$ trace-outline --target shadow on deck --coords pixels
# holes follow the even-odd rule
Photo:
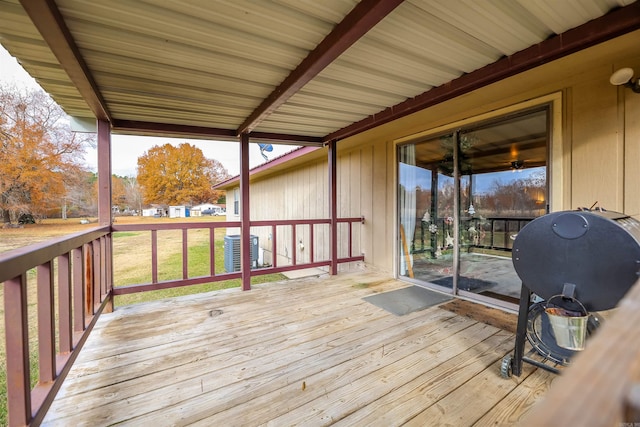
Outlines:
[[[45,418],[43,425],[223,425],[350,425],[503,425],[516,423],[545,393],[555,375],[526,365],[521,378],[502,379],[499,374],[501,358],[513,349],[515,337],[512,333],[436,307],[397,317],[361,299],[366,296],[404,287],[408,284],[366,272],[257,285],[250,293],[234,289],[118,308],[114,313],[102,315]]]

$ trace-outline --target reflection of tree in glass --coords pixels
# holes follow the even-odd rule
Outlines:
[[[492,185],[488,191],[482,194],[474,195],[473,200],[474,206],[477,213],[483,216],[490,217],[532,217],[540,215],[545,212],[546,204],[546,181],[544,168],[539,168],[542,170],[532,172],[526,176],[521,178],[501,179],[498,177],[495,178]]]

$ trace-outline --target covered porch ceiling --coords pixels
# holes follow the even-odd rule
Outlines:
[[[448,1],[434,0],[326,0],[318,3],[295,0],[164,1],[0,0],[0,42],[70,116],[108,121],[115,133],[187,137],[209,139],[234,139],[246,132],[254,143],[260,140],[301,145],[318,145],[348,137],[562,57],[640,29],[640,4],[632,0],[583,0],[579,1],[517,0]]]

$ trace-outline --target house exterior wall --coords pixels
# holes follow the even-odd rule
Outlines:
[[[186,206],[170,206],[169,209],[169,217],[172,218],[182,218],[189,217],[190,215],[190,208]]]
[[[338,216],[365,216],[365,223],[354,235],[354,249],[365,254],[365,262],[374,268],[394,274],[396,254],[396,145],[416,134],[454,128],[462,123],[471,122],[542,100],[554,100],[552,145],[550,163],[551,211],[589,207],[597,201],[600,207],[629,214],[640,220],[640,96],[625,88],[612,86],[608,81],[612,71],[622,67],[631,67],[640,72],[640,58],[634,46],[640,45],[640,32],[636,32],[510,78],[387,124],[338,142]],[[289,169],[278,170],[267,176],[251,178],[251,220],[267,219],[328,218],[327,153],[326,148],[311,156],[308,163]],[[318,239],[316,253],[327,247],[328,240]],[[279,253],[286,242],[279,236]]]

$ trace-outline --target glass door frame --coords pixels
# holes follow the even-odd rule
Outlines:
[[[457,126],[451,125],[442,127],[403,138],[395,141],[396,149],[396,168],[399,169],[400,150],[402,146],[416,143],[419,139],[434,138],[444,135],[453,135],[454,160],[453,165],[454,188],[453,227],[454,236],[453,255],[453,287],[449,289],[417,279],[412,279],[396,274],[396,277],[430,288],[434,288],[439,291],[462,296],[510,309],[518,310],[516,304],[501,301],[494,298],[459,289],[460,266],[461,174],[459,161],[460,155],[460,148],[459,143],[460,133],[466,131],[492,123],[498,123],[503,119],[513,115],[524,114],[538,110],[547,110],[546,184],[547,213],[553,204],[562,207],[562,173],[563,169],[561,125],[562,111],[562,94],[556,93],[541,98],[495,111],[488,115],[469,118]],[[400,258],[400,250],[399,239],[396,239],[396,254],[394,264],[394,269],[399,272]],[[395,223],[400,225],[400,216],[398,198],[396,194],[397,216]],[[397,169],[396,180],[396,192],[399,188],[400,175]],[[554,158],[558,164],[553,163]]]

